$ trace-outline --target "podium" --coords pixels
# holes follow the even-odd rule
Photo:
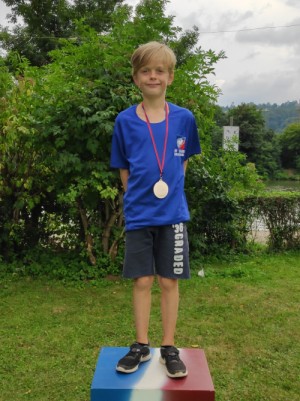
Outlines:
[[[142,362],[136,372],[129,374],[117,372],[115,369],[118,361],[129,351],[129,348],[121,347],[103,347],[100,352],[97,363],[91,387],[91,401],[215,401],[215,395],[214,388],[204,351],[200,349],[180,349],[180,355],[187,367],[188,371],[188,376],[184,378],[172,379],[166,375],[165,366],[159,362],[160,352],[160,348],[151,348],[151,359],[146,362]]]

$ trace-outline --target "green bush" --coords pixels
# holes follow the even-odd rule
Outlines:
[[[270,232],[268,241],[268,245],[271,250],[300,249],[300,192],[273,192],[269,193],[267,192],[255,197],[249,197],[241,201],[241,204],[244,210],[248,210],[248,214],[253,216],[260,217]]]
[[[227,252],[249,252],[248,234],[252,231],[253,222],[257,219],[261,220],[269,231],[268,248],[271,250],[300,249],[300,193],[294,192],[262,192],[263,186],[259,177],[253,165],[245,163],[244,156],[237,152],[220,150],[216,152],[213,151],[193,159],[190,164],[187,176],[187,195],[192,217],[189,227],[190,246],[193,257],[199,257]]]
[[[35,278],[45,276],[51,279],[60,280],[68,282],[73,281],[93,281],[111,275],[119,275],[121,270],[121,264],[119,259],[112,262],[108,255],[103,255],[97,259],[97,265],[93,266],[88,262],[86,257],[73,252],[67,251],[62,252],[36,247],[22,256],[9,263],[5,262],[0,259],[0,277],[7,274],[15,276],[23,276]]]
[[[188,171],[186,184],[187,188],[187,196],[191,213],[191,221],[189,225],[189,231],[191,251],[195,255],[210,254],[232,250],[239,251],[245,251],[247,247],[247,234],[249,230],[247,222],[247,216],[238,200],[249,194],[255,194],[263,187],[253,165],[245,163],[245,156],[235,151],[220,151],[211,151],[191,160]]]

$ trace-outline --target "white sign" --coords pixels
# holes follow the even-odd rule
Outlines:
[[[237,126],[224,126],[223,129],[223,149],[227,150],[234,149],[232,150],[238,151],[239,143],[239,127]]]

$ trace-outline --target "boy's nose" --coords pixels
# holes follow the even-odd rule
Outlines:
[[[151,70],[150,73],[150,78],[152,79],[156,78],[156,74],[155,70]]]

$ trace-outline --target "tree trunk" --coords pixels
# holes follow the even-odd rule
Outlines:
[[[123,194],[119,192],[118,200],[111,215],[108,217],[107,222],[105,226],[102,238],[103,251],[110,256],[113,261],[117,254],[119,241],[123,237],[124,231],[123,229],[121,233],[113,242],[110,247],[111,232],[113,227],[116,226],[121,229],[123,222]]]
[[[90,263],[94,266],[96,265],[96,259],[93,253],[93,238],[91,234],[90,234],[88,230],[89,226],[88,219],[86,212],[86,211],[82,205],[81,201],[79,198],[77,201],[77,205],[80,215],[83,228],[85,237],[86,248]]]

